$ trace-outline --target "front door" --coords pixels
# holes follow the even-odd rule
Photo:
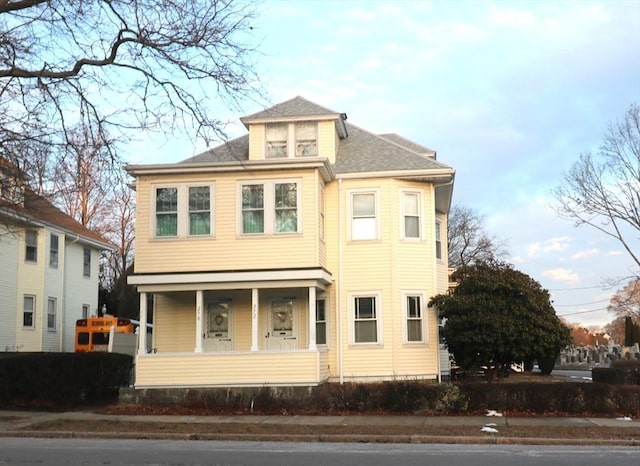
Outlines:
[[[206,314],[207,323],[204,344],[205,351],[211,351],[215,352],[224,351],[230,351],[233,349],[232,330],[232,311],[231,302],[227,300],[218,300],[216,301],[211,301],[206,304],[207,313]]]
[[[269,325],[269,330],[267,334],[267,341],[268,349],[277,350],[289,350],[298,348],[297,335],[297,327],[298,311],[295,299],[275,299],[270,302]]]

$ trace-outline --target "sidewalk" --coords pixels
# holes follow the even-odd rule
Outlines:
[[[260,415],[215,416],[152,415],[107,415],[84,411],[49,412],[0,411],[0,437],[93,438],[143,438],[195,440],[275,440],[298,441],[416,443],[464,443],[617,445],[640,446],[640,420],[608,418],[468,416],[365,416],[355,415],[333,416],[296,416]],[[483,432],[481,428],[490,425],[498,432]]]

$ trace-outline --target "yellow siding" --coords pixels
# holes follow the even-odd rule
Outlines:
[[[135,269],[136,273],[256,269],[318,267],[318,247],[317,182],[314,169],[297,172],[269,172],[269,174],[252,172],[217,174],[215,184],[215,227],[215,237],[197,238],[153,238],[153,223],[150,218],[153,212],[153,186],[183,183],[211,182],[205,175],[160,177],[143,177],[138,180],[137,190],[138,195]],[[301,210],[299,219],[301,234],[243,236],[238,234],[238,180],[261,180],[296,179],[301,181]]]
[[[295,352],[286,352],[195,354],[182,355],[172,354],[159,354],[138,356],[136,362],[136,380],[135,384],[137,388],[196,386],[260,386],[267,383],[271,385],[315,385],[326,380],[326,369],[320,369],[321,362],[326,361],[326,356],[316,351],[297,351]]]
[[[249,128],[249,160],[260,160],[264,159],[265,143],[265,124],[252,124]]]
[[[159,352],[193,352],[195,348],[195,293],[175,293],[173,294],[158,294],[155,296],[154,325],[154,347]]]
[[[328,158],[331,163],[335,165],[337,147],[336,143],[337,137],[334,121],[322,121],[318,123],[318,156]]]
[[[42,340],[43,328],[46,324],[47,298],[44,294],[44,283],[45,263],[48,256],[45,248],[46,236],[44,229],[39,229],[37,236],[37,262],[25,262],[25,230],[21,230],[18,244],[17,299],[16,308],[17,312],[16,323],[16,346],[22,351],[42,351]],[[24,295],[31,295],[35,297],[34,310],[34,328],[23,328],[23,319]]]

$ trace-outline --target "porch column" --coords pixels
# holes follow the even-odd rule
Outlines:
[[[144,292],[140,292],[140,322],[138,330],[138,355],[145,355],[147,343],[146,344],[147,334],[147,294]]]
[[[252,311],[251,318],[252,318],[251,322],[252,336],[251,351],[258,351],[258,322],[259,296],[258,289],[254,288],[252,291],[252,296],[251,307]]]
[[[317,348],[316,343],[316,287],[309,287],[308,297],[309,303],[308,307],[309,309],[308,323],[309,329],[309,350],[314,350]]]
[[[196,315],[195,346],[194,353],[201,353],[203,350],[203,330],[204,326],[203,324],[204,320],[203,301],[203,294],[202,290],[196,290]]]

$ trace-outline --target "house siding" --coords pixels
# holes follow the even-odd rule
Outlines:
[[[330,163],[334,164],[337,150],[337,134],[334,121],[323,121],[318,123],[318,155],[321,157],[325,157],[329,159]]]
[[[18,262],[16,308],[16,345],[23,351],[40,351],[42,347],[43,316],[44,290],[45,239],[44,230],[39,228],[37,238],[37,262],[25,262],[25,230],[20,231],[18,250]],[[25,295],[31,295],[35,297],[33,328],[27,328],[23,326],[23,304]]]
[[[16,333],[18,314],[16,309],[17,297],[18,244],[18,239],[13,232],[4,227],[0,226],[0,269],[0,290],[2,290],[2,299],[0,299],[0,351],[16,351]]]
[[[249,155],[248,153],[249,160],[260,160],[264,159],[265,147],[266,143],[265,136],[265,124],[251,124],[249,130]]]

